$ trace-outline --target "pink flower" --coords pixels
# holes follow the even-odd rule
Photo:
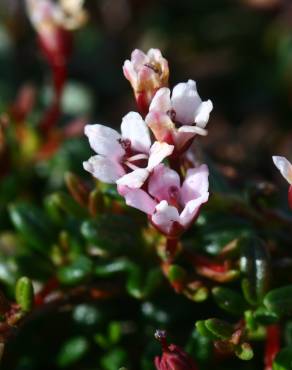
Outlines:
[[[209,175],[208,167],[204,164],[196,168],[187,171],[185,180],[181,183],[179,175],[173,170],[160,163],[153,171],[148,183],[148,191],[141,189],[130,189],[125,186],[118,186],[118,190],[122,196],[124,196],[127,204],[148,214],[153,225],[160,231],[169,237],[176,237],[189,227],[196,217],[202,204],[207,202],[209,196],[208,187],[208,173]]]
[[[210,100],[202,101],[197,91],[195,81],[189,79],[187,83],[179,83],[174,88],[172,94],[168,88],[162,88],[157,91],[149,107],[149,113],[146,118],[146,122],[153,132],[157,140],[162,141],[166,141],[171,144],[175,144],[176,151],[182,151],[190,141],[196,134],[204,135],[208,134],[205,128],[209,119],[209,115],[213,108],[213,104]]]
[[[165,158],[173,152],[173,146],[163,143],[156,142],[151,146],[150,134],[147,126],[141,116],[135,112],[130,112],[123,118],[121,126],[121,134],[111,128],[98,124],[85,126],[85,133],[88,137],[90,145],[97,154],[82,164],[84,168],[95,177],[100,180],[107,183],[114,183],[131,188],[137,188],[141,187],[153,169]]]
[[[166,341],[166,335],[165,331],[157,330],[154,336],[161,342],[162,348],[163,353],[161,357],[157,356],[155,357],[154,362],[155,366],[157,370],[198,370],[197,366],[192,358],[180,347],[174,344],[168,345]]]
[[[273,156],[272,158],[275,165],[279,170],[283,177],[286,179],[290,186],[289,185],[288,196],[288,202],[291,209],[292,209],[292,165],[285,157],[279,156]]]
[[[167,60],[163,58],[159,49],[150,49],[145,55],[141,50],[137,49],[131,53],[131,60],[126,60],[123,66],[123,71],[126,78],[131,84],[134,91],[137,103],[142,114],[146,114],[150,103],[156,91],[160,88],[168,85],[169,69]]]

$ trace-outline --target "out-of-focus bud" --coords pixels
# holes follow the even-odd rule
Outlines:
[[[84,1],[85,0],[59,0],[60,5],[62,9],[62,13],[60,21],[64,28],[68,30],[72,30],[76,29],[80,27],[86,22],[88,18],[88,14],[86,10],[83,9]]]
[[[27,11],[30,21],[37,32],[39,36],[39,40],[42,51],[51,65],[63,64],[70,53],[71,45],[70,34],[66,31],[65,24],[62,24],[63,15],[62,8],[50,0],[26,0]]]
[[[54,93],[54,99],[51,106],[41,121],[40,126],[43,132],[48,132],[50,128],[54,126],[58,119],[60,114],[60,101],[67,75],[67,65],[72,49],[72,33],[69,31],[79,28],[86,20],[87,14],[82,8],[84,0],[61,0],[57,3],[51,0],[26,0],[26,7],[29,18],[38,35],[40,48],[50,66],[53,75]]]
[[[191,357],[182,349],[178,346],[173,344],[167,345],[166,338],[166,332],[161,330],[157,330],[155,334],[155,338],[161,342],[163,353],[161,357],[157,356],[154,361],[155,366],[157,370],[198,370],[197,366]]]
[[[123,66],[123,71],[125,76],[129,81],[133,88],[137,104],[139,109],[142,114],[146,114],[153,97],[157,90],[162,87],[166,87],[168,84],[169,73],[168,62],[162,55],[160,49],[150,49],[146,54],[137,48],[131,55],[131,60],[126,60]]]

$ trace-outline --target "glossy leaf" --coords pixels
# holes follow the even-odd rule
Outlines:
[[[209,319],[205,321],[205,325],[207,329],[217,337],[221,339],[229,339],[232,335],[234,331],[234,330],[233,326],[226,322],[225,321],[214,318],[213,319]]]
[[[89,349],[89,344],[86,338],[82,337],[73,337],[68,340],[63,346],[60,351],[57,358],[57,362],[60,367],[66,367],[71,365],[75,363],[83,357]]]
[[[272,369],[275,370],[291,370],[292,368],[292,347],[287,347],[283,349],[276,355],[276,357],[273,362],[273,366]]]
[[[22,203],[16,204],[9,207],[9,211],[11,219],[16,229],[20,234],[27,244],[39,252],[46,253],[52,241],[53,229],[50,222],[45,215],[37,208],[32,205]]]
[[[264,304],[267,308],[267,309],[280,316],[292,315],[292,285],[288,285],[280,288],[275,289],[271,291],[265,296],[264,300]]]
[[[251,236],[252,237],[247,237],[242,241],[241,250],[240,267],[244,277],[242,281],[242,289],[245,297],[248,302],[253,305],[256,305],[260,303],[268,289],[269,281],[269,256],[266,247],[263,242],[259,239]]]
[[[66,285],[75,285],[81,283],[87,279],[92,274],[93,270],[93,264],[92,260],[85,256],[80,256],[74,261],[69,265],[60,268],[57,275],[60,282]]]
[[[242,315],[242,313],[246,310],[248,306],[246,302],[242,296],[237,292],[228,288],[222,287],[216,287],[212,289],[212,293],[216,303],[217,303],[220,308],[234,315]]]

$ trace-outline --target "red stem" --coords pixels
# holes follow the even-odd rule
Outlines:
[[[280,349],[280,329],[279,325],[271,325],[267,327],[267,335],[265,349],[265,353],[264,362],[265,366],[264,370],[272,370],[273,361]]]

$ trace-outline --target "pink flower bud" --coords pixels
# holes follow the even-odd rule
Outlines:
[[[198,370],[197,366],[193,360],[183,349],[178,346],[173,344],[167,345],[166,338],[166,331],[157,330],[155,334],[156,339],[157,339],[161,342],[162,348],[163,353],[161,357],[157,356],[154,361],[155,366],[157,370]]]
[[[159,89],[168,85],[169,69],[167,60],[163,58],[159,49],[150,49],[145,55],[141,50],[135,49],[131,55],[131,60],[126,60],[123,66],[123,71],[125,76],[129,81],[134,91],[136,101],[140,111],[143,115],[147,114],[149,106],[155,93]]]

